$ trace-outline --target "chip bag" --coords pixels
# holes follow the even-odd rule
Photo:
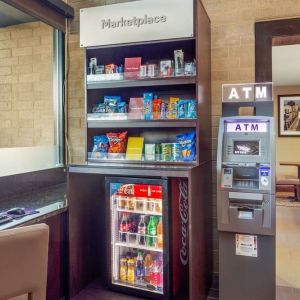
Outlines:
[[[181,152],[183,160],[184,161],[195,161],[196,159],[196,133],[194,130],[193,132],[181,134],[176,136],[177,140],[181,147]]]
[[[127,138],[127,131],[119,133],[107,133],[106,135],[108,139],[109,143],[109,148],[108,152],[111,153],[124,153],[126,152]]]

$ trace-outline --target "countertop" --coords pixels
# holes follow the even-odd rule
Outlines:
[[[0,212],[3,212],[15,207],[28,208],[34,209],[39,211],[38,213],[22,217],[23,218],[16,219],[8,223],[0,225],[0,230],[12,228],[20,225],[26,223],[33,223],[43,219],[62,212],[67,210],[66,191],[66,183],[52,186],[18,196],[0,200]]]

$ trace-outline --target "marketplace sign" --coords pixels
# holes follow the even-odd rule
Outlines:
[[[243,84],[226,84],[222,85],[222,102],[243,102],[266,101],[273,101],[273,84],[269,82],[265,83],[261,83]]]
[[[194,37],[194,0],[142,0],[130,2],[80,9],[80,47],[88,47],[121,44],[169,39]]]

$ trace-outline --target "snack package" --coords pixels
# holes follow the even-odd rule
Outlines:
[[[181,119],[186,117],[186,100],[179,100],[177,106],[177,118]]]
[[[197,117],[196,100],[186,100],[186,118],[194,119],[198,118]]]
[[[161,99],[157,98],[152,101],[152,113],[153,119],[160,119],[161,111],[161,103],[162,103]]]
[[[105,113],[106,111],[106,105],[104,103],[100,103],[98,104],[97,104],[93,107],[92,112],[95,113]]]
[[[183,160],[184,161],[192,161],[196,160],[196,132],[194,131],[192,132],[181,134],[176,136],[177,140],[181,147],[181,152]]]
[[[97,158],[101,158],[106,157],[107,153],[108,153],[109,143],[108,139],[106,135],[101,135],[97,136],[94,136],[93,140],[93,144],[94,144],[92,152],[93,152],[93,157]]]
[[[180,76],[184,74],[184,54],[183,50],[174,50],[174,54],[175,68],[175,76]]]
[[[126,113],[127,111],[126,102],[119,102],[117,106],[118,108],[118,113]]]
[[[109,142],[109,146],[108,153],[124,153],[126,152],[127,138],[127,131],[119,133],[107,133],[106,135],[108,139]]]
[[[167,119],[168,117],[169,111],[168,107],[169,107],[168,103],[164,102],[162,102],[161,105],[161,114],[160,118],[163,119]]]
[[[115,70],[115,67],[117,67],[113,64],[109,64],[105,65],[105,74],[113,74]]]
[[[177,117],[177,106],[179,99],[178,97],[170,97],[169,104],[169,118],[172,119],[176,119]]]
[[[104,103],[107,105],[113,106],[117,106],[118,103],[121,102],[121,97],[119,96],[104,96]]]
[[[129,103],[129,116],[128,114],[129,119],[142,119],[143,107],[143,98],[130,98]]]
[[[147,120],[151,120],[152,118],[152,109],[153,93],[144,93],[143,96],[143,107],[144,119]]]

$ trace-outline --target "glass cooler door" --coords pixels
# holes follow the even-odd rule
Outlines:
[[[158,184],[143,184],[148,181],[145,179],[142,184],[136,183],[118,183],[117,181],[109,183],[110,198],[111,228],[112,259],[111,264],[112,280],[112,284],[160,294],[164,294],[164,236],[163,232],[164,224],[163,206],[164,202],[163,195],[163,186]]]

